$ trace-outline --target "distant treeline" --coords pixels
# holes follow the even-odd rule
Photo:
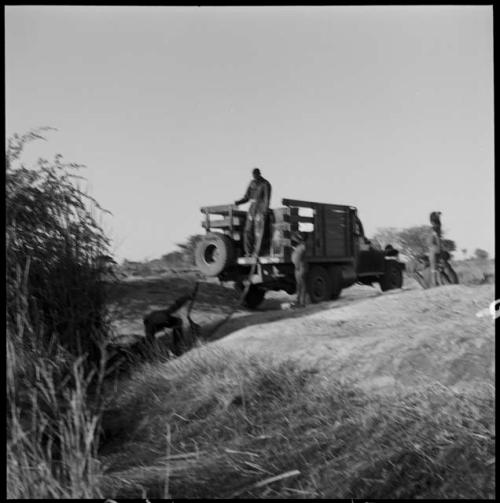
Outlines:
[[[189,236],[184,242],[176,244],[177,249],[164,255],[160,258],[141,262],[124,260],[120,267],[121,272],[130,275],[149,275],[172,271],[179,272],[196,270],[194,255],[197,243],[204,235],[197,234]],[[428,252],[428,238],[431,231],[430,226],[423,225],[403,229],[389,228],[379,228],[372,238],[372,244],[379,248],[384,248],[387,244],[391,244],[400,250],[401,254],[410,259],[414,259]],[[484,260],[488,259],[488,253],[484,250],[478,248],[471,254],[465,249],[461,249],[459,254],[455,241],[444,238],[442,242],[444,247],[456,260],[463,259],[477,259]],[[453,251],[457,256],[453,256]]]
[[[134,261],[124,260],[120,267],[121,271],[126,274],[140,276],[174,271],[179,272],[195,271],[194,253],[196,245],[203,235],[193,235],[187,238],[185,242],[177,244],[178,249],[164,255],[160,258],[142,262]]]

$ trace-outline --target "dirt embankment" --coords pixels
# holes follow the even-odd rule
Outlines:
[[[477,312],[486,308],[494,299],[493,285],[475,286],[452,285],[428,290],[411,289],[395,291],[351,301],[325,303],[321,310],[304,310],[301,316],[268,322],[253,324],[215,342],[214,344],[247,352],[273,354],[277,358],[294,357],[308,365],[316,365],[324,375],[336,375],[354,381],[363,388],[383,391],[433,382],[437,382],[456,390],[472,390],[482,386],[494,386],[494,323],[490,316],[477,317]]]
[[[476,313],[487,308],[494,299],[494,285],[463,286],[454,285],[424,290],[411,280],[406,282],[404,289],[381,293],[377,287],[355,286],[345,290],[340,299],[295,310],[281,309],[293,298],[281,292],[270,292],[259,309],[253,312],[239,308],[235,292],[214,283],[202,283],[191,314],[193,319],[202,326],[203,337],[210,340],[207,348],[220,346],[248,353],[263,353],[280,358],[296,358],[305,365],[317,368],[325,377],[334,376],[350,380],[367,389],[388,392],[403,387],[411,387],[433,381],[460,391],[494,385],[494,323],[490,316],[477,317]],[[179,296],[192,291],[196,278],[170,276],[124,283],[115,288],[113,308],[116,316],[115,326],[117,334],[136,338],[143,333],[142,316],[150,310],[164,308]],[[214,329],[231,311],[232,315],[214,334]],[[186,308],[178,313],[185,318]]]

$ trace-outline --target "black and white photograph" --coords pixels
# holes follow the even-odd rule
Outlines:
[[[495,300],[494,5],[416,5],[147,6],[133,5],[5,5],[6,291],[6,494],[8,499],[95,499],[113,503],[127,499],[337,499],[368,502],[391,499],[495,499],[495,323],[499,301]]]

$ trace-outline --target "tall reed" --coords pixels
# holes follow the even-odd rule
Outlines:
[[[36,497],[59,498],[99,497],[98,482],[99,468],[95,461],[100,417],[100,389],[105,361],[104,349],[108,332],[105,285],[100,281],[100,265],[98,257],[107,253],[109,242],[97,220],[101,207],[79,187],[82,179],[76,172],[84,166],[73,163],[65,163],[59,154],[51,162],[40,158],[33,167],[26,167],[20,158],[25,145],[32,140],[43,139],[43,133],[52,128],[40,128],[21,136],[15,135],[8,140],[6,155],[6,236],[7,240],[6,273],[7,417],[8,496],[12,498]]]

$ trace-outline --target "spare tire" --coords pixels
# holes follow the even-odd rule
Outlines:
[[[202,273],[208,276],[216,276],[235,263],[236,255],[234,246],[230,238],[226,235],[215,233],[207,233],[198,243],[195,250],[195,264]]]

